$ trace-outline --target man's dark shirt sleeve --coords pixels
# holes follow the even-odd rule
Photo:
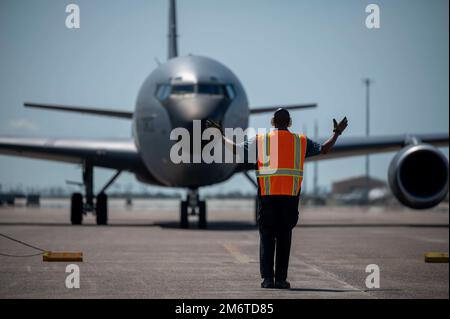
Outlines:
[[[314,141],[307,138],[307,144],[305,158],[306,158],[319,155],[321,152],[321,145],[318,143]]]

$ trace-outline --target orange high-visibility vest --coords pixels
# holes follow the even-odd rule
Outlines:
[[[306,136],[292,133],[286,130],[275,130],[271,132],[263,135],[257,135],[257,146],[258,158],[256,175],[260,189],[260,195],[264,196],[271,195],[288,195],[295,196],[299,194],[303,177],[303,168],[306,151]]]

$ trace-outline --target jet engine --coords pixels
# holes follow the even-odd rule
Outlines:
[[[432,145],[426,144],[414,143],[403,148],[393,159],[390,165],[388,173],[388,178],[391,189],[396,198],[403,204],[414,209],[424,209],[433,207],[440,203],[446,196],[448,192],[449,182],[449,165],[448,160],[443,153]]]

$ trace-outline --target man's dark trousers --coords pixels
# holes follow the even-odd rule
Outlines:
[[[298,220],[298,208],[299,196],[285,196],[277,195],[275,196],[259,196],[258,221],[260,236],[260,269],[262,278],[271,278],[275,277],[276,280],[286,280],[287,276],[292,235],[292,230],[295,226]],[[274,258],[275,260],[275,273],[274,270]]]

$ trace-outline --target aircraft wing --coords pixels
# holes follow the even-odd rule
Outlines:
[[[254,114],[271,113],[275,112],[281,106],[267,106],[265,107],[250,108],[250,114]],[[289,110],[304,109],[313,108],[317,107],[317,103],[311,103],[307,104],[303,104],[291,105],[282,106],[285,109]]]
[[[25,107],[36,108],[51,110],[70,112],[80,113],[87,114],[105,116],[126,119],[131,119],[133,116],[133,112],[125,111],[121,111],[110,109],[87,107],[72,106],[55,104],[47,104],[26,102],[24,104]]]
[[[374,137],[343,137],[339,138],[332,150],[327,154],[311,157],[306,159],[307,162],[342,158],[346,157],[390,152],[394,152],[399,150],[407,145],[411,144],[414,140],[420,143],[425,143],[433,145],[437,147],[444,147],[449,145],[449,133],[438,133],[436,134],[395,135]],[[255,169],[255,164],[251,163],[246,163],[238,166],[236,172],[240,172]],[[321,144],[327,139],[321,138],[316,141]]]
[[[80,164],[87,160],[91,161],[92,165],[101,167],[134,171],[142,167],[142,162],[133,140],[93,140],[71,139],[21,138],[0,137],[0,154],[51,160]],[[369,154],[382,153],[396,151],[409,144],[414,139],[418,142],[431,144],[437,147],[449,146],[449,133],[440,133],[438,134],[398,135],[378,137],[341,137],[329,154],[310,157],[308,161],[324,160]],[[254,164],[244,164],[239,167],[238,171],[254,169]],[[321,143],[326,139],[318,139],[317,142]]]
[[[73,106],[56,104],[25,102],[24,107],[44,109],[48,110],[59,111],[71,112],[95,115],[105,116],[126,119],[131,119],[133,116],[133,112],[125,111],[121,111],[109,109],[88,107]],[[258,107],[250,109],[250,114],[255,114],[272,113],[276,111],[280,106],[268,106],[264,107]],[[293,110],[313,108],[317,107],[317,103],[308,103],[310,104],[305,104],[287,105],[282,107],[288,110]]]
[[[120,170],[136,171],[140,169],[143,165],[133,140],[96,140],[52,138],[28,138],[0,137],[0,154],[50,160],[77,164],[81,164],[88,160],[94,166],[102,167]]]
[[[327,154],[317,156],[306,159],[309,161],[332,159],[345,157],[388,152],[397,151],[407,145],[411,144],[414,140],[419,143],[425,143],[433,145],[437,147],[449,146],[449,133],[438,133],[436,134],[428,134],[400,135],[364,137],[343,137],[339,138],[332,150]],[[323,143],[326,139],[318,139],[317,143]]]

